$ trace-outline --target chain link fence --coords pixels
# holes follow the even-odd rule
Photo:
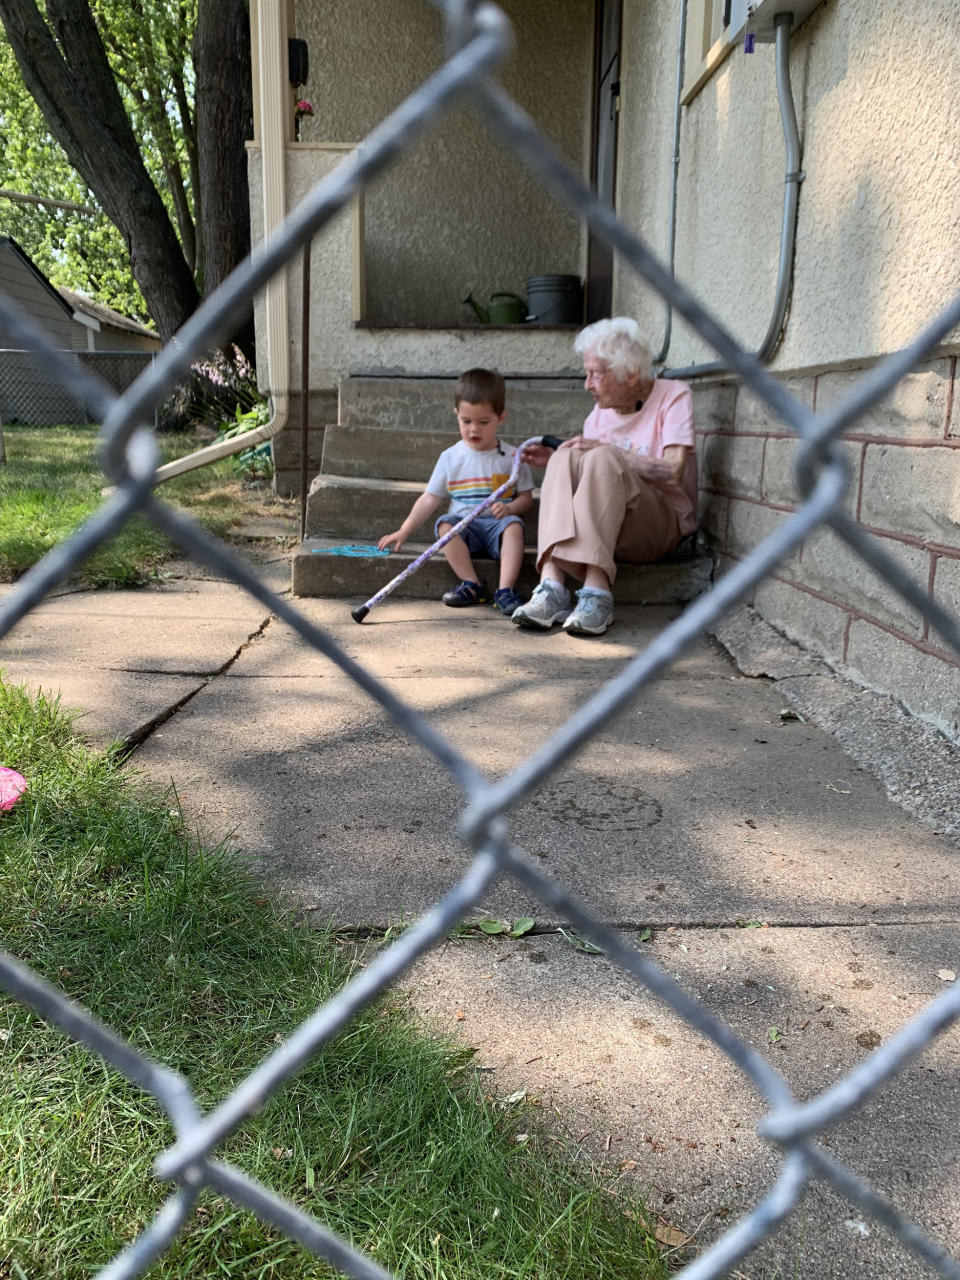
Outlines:
[[[715,1017],[666,973],[585,911],[575,895],[550,879],[507,839],[505,816],[595,734],[607,719],[664,670],[816,528],[827,525],[916,608],[959,654],[960,626],[842,510],[850,478],[835,441],[960,322],[958,296],[904,348],[873,369],[830,411],[815,416],[758,365],[554,152],[521,109],[498,88],[491,75],[510,49],[510,27],[496,6],[464,0],[434,0],[446,21],[448,56],[444,65],[375,129],[338,169],[317,185],[276,234],[202,305],[178,336],[120,396],[78,362],[60,352],[2,295],[0,316],[16,327],[42,369],[102,427],[106,467],[117,488],[82,528],[38,563],[0,604],[0,637],[6,634],[92,551],[138,513],[146,516],[178,541],[190,555],[233,579],[347,675],[448,772],[463,793],[460,831],[475,853],[466,875],[419,922],[375,958],[272,1053],[216,1108],[203,1114],[185,1077],[151,1061],[16,959],[0,953],[0,982],[10,994],[105,1060],[158,1101],[175,1127],[176,1142],[155,1161],[155,1174],[174,1188],[150,1225],[99,1273],[101,1280],[123,1280],[143,1273],[174,1239],[204,1188],[213,1188],[356,1280],[388,1280],[381,1268],[290,1202],[216,1157],[218,1146],[371,1001],[452,929],[498,878],[514,877],[716,1045],[751,1081],[768,1106],[758,1132],[783,1152],[779,1176],[761,1203],[680,1273],[687,1280],[711,1280],[727,1273],[794,1211],[808,1182],[818,1177],[879,1222],[940,1275],[960,1280],[960,1263],[831,1155],[816,1139],[865,1103],[960,1016],[960,984],[954,984],[844,1078],[802,1104],[766,1059]],[[692,605],[509,776],[492,785],[432,726],[262,582],[224,547],[151,492],[158,448],[148,425],[166,394],[185,377],[197,355],[223,341],[252,295],[371,180],[456,103],[464,99],[557,196],[646,280],[710,343],[724,362],[803,440],[796,471],[803,502],[770,536]]]
[[[0,426],[15,424],[34,426],[98,423],[102,420],[91,412],[83,395],[64,384],[60,371],[65,363],[91,374],[117,395],[122,395],[159,358],[154,351],[58,351],[62,363],[54,367],[33,349],[0,348]],[[154,406],[150,419],[158,430],[188,429],[198,424],[216,427],[235,425],[237,414],[251,410],[263,400],[257,388],[254,370],[236,347],[228,356],[221,352],[198,353],[185,373]]]
[[[0,424],[19,424],[39,426],[100,421],[90,415],[83,397],[74,393],[64,385],[56,370],[28,349],[0,349]],[[60,358],[92,373],[118,394],[124,393],[155,358],[152,352],[118,351],[61,351]]]

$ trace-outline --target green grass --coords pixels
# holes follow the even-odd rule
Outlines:
[[[203,848],[187,836],[176,804],[153,794],[112,757],[94,754],[77,742],[57,705],[0,682],[0,761],[24,772],[30,788],[15,809],[0,815],[0,942],[154,1058],[186,1074],[204,1107],[212,1106],[348,977],[357,961],[344,940],[296,925],[228,850]],[[666,1270],[638,1203],[614,1197],[602,1178],[553,1154],[551,1142],[535,1135],[537,1112],[495,1108],[483,1095],[467,1051],[415,1027],[398,998],[389,995],[354,1021],[225,1146],[223,1155],[318,1217],[405,1278],[594,1280],[605,1277],[663,1280]],[[6,996],[0,1011],[0,1276],[86,1277],[113,1256],[148,1222],[166,1193],[151,1175],[151,1162],[171,1139],[172,1131],[155,1101]],[[150,1272],[151,1277],[309,1280],[330,1270],[271,1228],[208,1192],[179,1240]]]
[[[101,490],[109,483],[98,466],[97,426],[25,427],[15,425],[2,427],[8,465],[0,467],[0,581],[13,581],[65,538],[102,503]],[[191,512],[208,531],[221,538],[260,500],[245,493],[231,458],[169,481],[158,490],[161,497]],[[147,582],[175,550],[168,539],[146,521],[136,517],[80,567],[75,578],[81,584],[95,586],[131,586]],[[159,436],[164,461],[178,457],[198,447],[194,436]]]

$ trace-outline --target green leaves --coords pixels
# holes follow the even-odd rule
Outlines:
[[[509,933],[510,938],[517,938],[531,931],[535,925],[535,920],[531,917],[524,917],[515,921],[512,928]]]
[[[533,917],[523,917],[511,923],[504,920],[489,918],[477,922],[475,928],[488,935],[505,935],[511,938],[519,938],[532,930],[536,923]]]
[[[588,954],[603,954],[602,948],[598,947],[579,930],[570,926],[558,928],[558,933],[566,939],[575,949]]]

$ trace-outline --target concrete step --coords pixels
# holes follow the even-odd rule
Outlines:
[[[315,477],[308,496],[306,530],[307,536],[325,536],[347,540],[374,541],[384,534],[398,528],[408,514],[416,498],[424,491],[424,481],[402,481],[331,475],[323,473]],[[526,539],[530,545],[535,545],[539,503],[535,492],[534,504],[525,517]],[[425,523],[420,537],[428,537],[433,525]],[[438,510],[439,515],[446,507],[444,503]]]
[[[385,431],[406,430],[448,432],[454,425],[453,379],[396,377],[352,376],[342,380],[340,385],[339,422],[343,425],[377,427]],[[520,440],[547,432],[561,436],[573,435],[580,431],[585,418],[594,406],[580,379],[566,378],[528,378],[507,375],[506,427],[510,440]]]
[[[335,554],[334,548],[344,543],[343,539],[308,537],[296,550],[292,559],[292,587],[294,595],[352,599],[361,602],[369,598],[414,560],[429,544],[408,544],[400,554],[363,556]],[[678,555],[650,565],[624,565],[619,569],[615,591],[617,600],[625,604],[662,604],[683,603],[693,599],[709,587],[713,569],[713,560],[699,546],[691,555]],[[437,598],[455,582],[441,552],[435,555],[397,589],[397,596],[425,599]],[[520,581],[521,593],[527,594],[536,583],[533,551],[528,549]],[[497,581],[497,565],[492,561],[477,560],[476,568],[492,590]]]
[[[323,445],[321,475],[419,482],[422,488],[428,479],[440,453],[457,442],[460,436],[451,418],[444,432],[431,432],[408,429],[384,430],[377,427],[336,424],[326,427]],[[507,443],[518,445],[529,437],[511,431],[500,437]]]
[[[451,416],[443,432],[408,429],[386,430],[375,426],[334,424],[327,427],[324,438],[321,474],[376,479],[419,482],[421,489],[429,477],[439,454],[459,438]]]

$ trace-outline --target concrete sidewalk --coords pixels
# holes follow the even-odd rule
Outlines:
[[[883,759],[886,785],[895,785],[896,761],[915,776],[924,749],[953,772],[939,777],[936,814],[960,814],[955,749],[741,619],[726,638],[742,652],[745,675],[718,644],[705,638],[510,817],[511,838],[597,914],[646,951],[774,1063],[802,1098],[834,1082],[943,988],[940,971],[960,971],[960,855],[956,841],[896,807],[864,762]],[[375,933],[420,915],[457,879],[470,860],[455,831],[460,801],[454,784],[349,681],[236,586],[185,566],[156,590],[66,594],[47,601],[0,644],[4,678],[59,691],[90,741],[134,743],[133,765],[160,782],[175,781],[182,804],[214,840],[227,835],[310,917]],[[763,1105],[730,1063],[605,959],[572,946],[555,916],[515,884],[502,881],[476,915],[536,921],[535,932],[517,940],[471,936],[444,944],[418,965],[405,986],[416,1009],[473,1044],[491,1096],[525,1093],[542,1104],[546,1122],[649,1192],[651,1207],[701,1247],[762,1198],[779,1162],[754,1133]],[[674,608],[622,608],[610,634],[597,642],[522,632],[488,609],[455,612],[430,601],[388,601],[358,628],[345,601],[301,600],[296,606],[435,724],[489,776],[501,776],[519,762],[674,616]],[[829,1148],[960,1258],[960,1036],[954,1029],[825,1140]],[[931,1274],[851,1206],[816,1188],[784,1227],[741,1268],[749,1277],[919,1276]],[[815,726],[816,703],[840,720],[874,725],[865,754]],[[259,570],[281,590],[289,577],[280,555]],[[788,695],[805,706],[803,720],[783,717]],[[886,716],[885,756],[875,728]]]

